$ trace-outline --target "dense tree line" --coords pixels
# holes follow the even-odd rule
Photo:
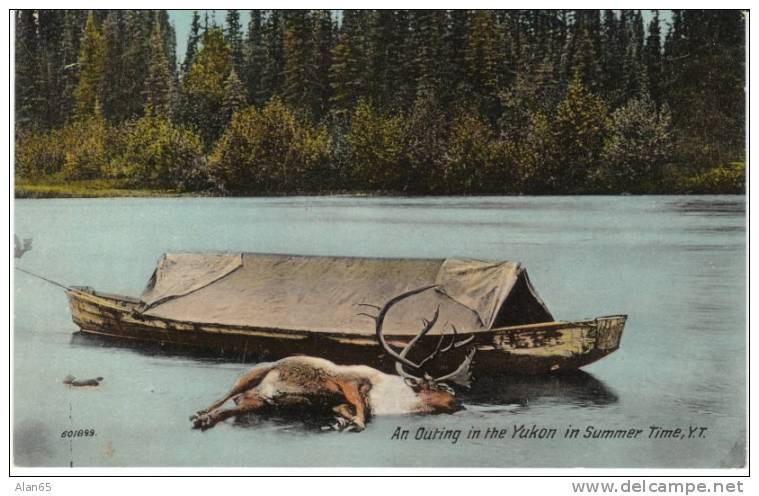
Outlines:
[[[22,178],[53,176],[66,179],[111,178],[133,187],[212,191],[222,194],[254,194],[349,190],[419,194],[535,194],[741,190],[743,169],[728,164],[745,160],[745,37],[742,12],[675,10],[665,27],[656,11],[646,27],[641,11],[341,10],[251,11],[249,24],[243,27],[239,11],[229,9],[222,25],[194,12],[185,53],[177,57],[175,32],[166,11],[110,10],[91,11],[23,10],[16,12],[15,70],[16,172]]]

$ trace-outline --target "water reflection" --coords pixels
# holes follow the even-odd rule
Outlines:
[[[591,374],[581,370],[574,370],[556,374],[529,376],[501,375],[477,378],[470,390],[459,394],[464,402],[482,406],[517,405],[524,407],[538,403],[542,404],[549,403],[579,407],[604,407],[618,402],[618,397],[608,386]]]
[[[252,356],[244,357],[237,353],[225,354],[210,350],[190,348],[185,346],[154,342],[140,341],[110,336],[104,336],[89,334],[81,332],[76,332],[71,335],[70,344],[75,347],[108,349],[109,350],[124,350],[130,352],[135,352],[143,356],[190,359],[194,361],[203,362],[237,363],[241,364],[246,363],[251,364],[258,363],[256,357]]]
[[[667,210],[688,214],[698,214],[708,216],[731,216],[735,214],[744,214],[745,210],[745,201],[743,197],[737,197],[740,199],[735,199],[717,200],[712,198],[706,199],[691,199],[675,201],[668,204]]]

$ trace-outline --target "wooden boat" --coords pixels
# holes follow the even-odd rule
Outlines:
[[[320,356],[342,364],[362,363],[390,370],[393,362],[384,358],[371,322],[356,305],[377,308],[399,292],[432,282],[436,289],[398,306],[386,320],[384,335],[390,346],[402,347],[419,332],[421,319],[435,312],[462,338],[473,336],[475,374],[517,373],[536,374],[579,368],[618,350],[626,318],[623,314],[578,321],[555,321],[532,286],[522,265],[514,262],[487,262],[468,260],[378,259],[247,254],[173,254],[164,254],[141,298],[102,293],[87,287],[71,287],[66,290],[74,323],[80,328],[82,333],[205,351],[242,361],[275,359],[296,354]],[[440,341],[446,325],[419,340],[414,349],[429,350]],[[459,356],[446,354],[439,365],[441,369],[461,361]]]

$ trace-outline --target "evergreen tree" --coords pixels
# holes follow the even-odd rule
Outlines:
[[[640,11],[635,11],[629,14],[629,32],[627,38],[626,54],[624,60],[624,72],[623,101],[627,101],[648,94],[646,69],[643,57],[644,35],[644,31],[642,17]]]
[[[164,43],[164,37],[158,17],[156,17],[152,34],[150,40],[150,61],[148,69],[148,75],[145,84],[145,105],[146,113],[158,116],[165,116],[169,115],[172,95],[172,88],[173,80],[169,68]]]
[[[673,11],[672,27],[665,44],[666,68],[666,96],[663,100],[668,103],[672,111],[673,125],[676,130],[676,153],[680,160],[690,165],[709,165],[731,160],[739,160],[744,156],[745,140],[745,37],[743,12],[735,10],[705,11],[699,10]]]
[[[649,25],[644,51],[644,61],[648,78],[647,83],[649,94],[655,104],[660,103],[661,95],[661,87],[663,74],[661,36],[661,30],[659,20],[659,13],[655,10]]]
[[[80,75],[75,97],[76,101],[76,114],[80,117],[92,116],[100,114],[103,97],[103,78],[105,69],[106,57],[105,41],[96,24],[94,13],[89,13],[84,33],[81,41],[79,61]]]
[[[18,130],[34,129],[41,126],[41,117],[39,111],[42,88],[40,74],[41,70],[39,65],[40,51],[37,27],[36,12],[32,10],[21,10],[16,12],[16,34],[15,57],[16,62],[15,95],[15,117]]]
[[[124,44],[123,64],[124,70],[124,93],[125,118],[129,119],[136,118],[142,115],[145,107],[145,83],[149,70],[150,52],[150,39],[154,24],[153,12],[145,11],[129,10],[126,15],[125,39],[130,41]]]
[[[416,10],[411,12],[410,20],[411,34],[411,40],[414,51],[412,55],[416,92],[417,97],[431,97],[438,98],[441,92],[442,78],[441,64],[444,53],[444,42],[446,17],[444,12],[439,10]]]
[[[329,83],[329,72],[332,61],[332,49],[334,45],[334,32],[332,16],[329,10],[319,10],[312,13],[311,20],[312,24],[311,28],[312,70],[311,82],[312,88],[312,107],[310,111],[315,119],[320,119],[327,113],[329,100],[331,93]]]
[[[285,68],[284,49],[284,29],[281,11],[273,10],[268,13],[266,20],[263,41],[265,60],[261,77],[261,87],[258,98],[262,101],[267,101],[273,96],[282,94],[282,90],[284,83],[284,72]]]
[[[181,72],[183,76],[187,74],[198,52],[198,46],[201,36],[200,31],[201,27],[200,22],[200,17],[197,11],[193,11],[193,16],[191,21],[190,30],[188,37],[186,50],[184,60],[181,67]]]
[[[231,48],[232,54],[233,65],[236,71],[242,71],[244,53],[243,52],[242,26],[240,20],[240,14],[238,10],[231,9],[227,11],[226,20],[225,39]]]
[[[39,58],[41,85],[39,106],[42,126],[47,129],[59,127],[64,123],[67,117],[67,110],[62,104],[61,98],[64,92],[65,81],[64,76],[64,64],[62,58],[62,45],[65,26],[65,12],[60,10],[43,10],[38,11],[37,18],[39,38]]]
[[[549,158],[540,174],[545,192],[556,193],[560,191],[574,194],[594,191],[593,182],[601,165],[601,156],[609,125],[606,107],[602,99],[592,93],[583,85],[577,76],[570,84],[565,98],[559,105],[554,119],[550,126],[551,149],[557,154]]]
[[[456,9],[449,12],[449,28],[446,32],[446,44],[447,62],[444,66],[445,91],[441,98],[447,105],[460,101],[465,95],[470,94],[469,83],[467,78],[466,52],[468,33],[469,11]]]
[[[334,115],[345,117],[355,106],[360,98],[368,93],[367,71],[364,46],[365,40],[365,29],[361,12],[352,10],[344,10],[339,39],[332,53],[333,62],[330,73],[330,85],[332,90],[331,105]]]
[[[65,10],[64,15],[63,36],[61,44],[62,73],[63,77],[62,90],[59,103],[64,120],[68,120],[73,116],[75,109],[75,94],[79,79],[79,68],[78,63],[80,43],[81,36],[86,22],[86,14],[84,11],[72,10]]]
[[[465,54],[465,59],[472,96],[472,100],[482,113],[492,120],[497,119],[499,114],[497,94],[499,90],[499,69],[504,56],[494,13],[490,11],[475,11],[470,19]]]
[[[314,88],[312,79],[313,71],[312,65],[311,27],[310,16],[308,12],[304,10],[286,11],[284,18],[284,85],[282,93],[284,102],[291,108],[299,108],[311,111],[319,106],[313,93]]]
[[[573,62],[573,77],[578,79],[582,83],[584,87],[592,91],[598,91],[601,83],[601,70],[598,62],[599,58],[591,35],[587,30],[583,28],[578,32],[577,37]]]
[[[230,121],[234,113],[243,108],[247,105],[248,98],[243,84],[233,68],[230,72],[224,84],[224,92],[222,106],[222,112],[226,122]]]
[[[244,63],[241,75],[246,87],[246,92],[251,102],[256,105],[262,105],[264,101],[262,82],[262,74],[265,64],[265,50],[263,44],[263,20],[261,10],[251,10],[244,50]]]
[[[127,93],[130,87],[127,75],[126,59],[125,49],[128,45],[126,37],[126,19],[123,11],[115,10],[109,12],[103,23],[103,35],[105,44],[106,58],[103,80],[103,100],[102,104],[104,117],[111,122],[120,122],[131,117],[128,106],[130,99],[134,96]]]
[[[220,28],[210,28],[203,37],[202,46],[182,84],[179,108],[179,119],[190,126],[201,138],[205,146],[209,149],[221,134],[226,123],[226,119],[222,111],[225,92],[225,85],[233,66],[231,49],[224,39],[223,33]]]
[[[663,178],[663,168],[671,156],[672,144],[670,125],[671,121],[668,107],[658,110],[649,96],[643,96],[632,100],[612,114],[609,136],[604,146],[601,170],[598,178],[602,188],[611,191],[623,191],[637,193],[656,191]]]
[[[447,150],[448,130],[447,118],[437,98],[428,94],[419,97],[411,110],[405,127],[404,144],[405,160],[408,164],[403,182],[403,191],[410,194],[428,194],[432,192],[443,192],[445,154]]]

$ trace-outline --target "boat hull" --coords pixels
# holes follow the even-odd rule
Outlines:
[[[340,364],[366,364],[385,370],[393,369],[393,362],[385,357],[373,334],[352,334],[259,328],[242,326],[194,323],[146,316],[135,312],[138,301],[125,297],[101,294],[85,288],[73,288],[66,291],[73,321],[85,334],[131,341],[140,346],[148,345],[202,352],[245,362],[277,359],[298,354],[323,357]],[[460,332],[460,337],[473,336],[477,351],[473,365],[475,374],[498,374],[502,373],[541,374],[582,367],[598,360],[618,349],[626,319],[624,314],[574,322],[555,322],[502,328],[470,334]],[[432,351],[440,336],[427,336],[415,346],[421,352]],[[461,356],[451,355],[443,357],[439,364],[441,370],[459,363]],[[390,335],[385,337],[391,345],[404,346],[412,336]]]

